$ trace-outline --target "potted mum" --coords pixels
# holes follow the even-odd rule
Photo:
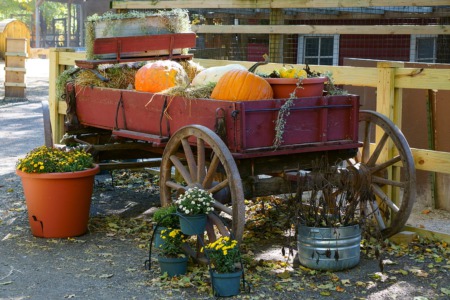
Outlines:
[[[188,258],[182,249],[182,245],[186,242],[186,236],[182,233],[180,229],[163,229],[161,232],[161,238],[163,241],[158,248],[159,252],[158,257],[159,266],[160,264],[161,273],[166,273],[171,277],[179,275],[184,275],[187,271],[187,266]]]
[[[322,96],[324,91],[325,84],[328,80],[328,76],[323,76],[317,73],[314,73],[309,70],[309,65],[304,69],[300,69],[291,67],[289,68],[284,67],[271,73],[266,79],[273,89],[275,99],[296,97],[294,98],[309,97]]]
[[[240,286],[240,280],[242,276],[242,268],[235,267],[240,264],[240,254],[237,241],[226,236],[220,238],[204,247],[206,253],[213,267],[210,270],[212,284],[215,296],[220,297],[227,297],[239,294]]]
[[[175,202],[177,208],[182,232],[188,235],[198,235],[204,233],[208,214],[213,211],[213,207],[214,199],[212,194],[205,190],[197,187],[188,189],[184,194],[181,194]]]
[[[24,191],[32,234],[37,237],[58,238],[77,236],[84,234],[87,230],[92,193],[95,174],[99,173],[99,166],[93,163],[93,159],[91,155],[80,148],[54,148],[42,146],[31,151],[23,158],[18,160],[16,167],[16,173],[21,179]]]
[[[155,236],[154,241],[156,249],[163,242],[161,238],[161,231],[166,229],[170,229],[179,228],[179,220],[176,214],[176,205],[170,205],[161,207],[154,212],[152,219],[154,223]]]

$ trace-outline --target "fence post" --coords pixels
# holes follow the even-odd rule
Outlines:
[[[50,48],[49,55],[50,60],[49,81],[49,103],[50,117],[52,128],[52,134],[54,143],[58,144],[65,132],[64,125],[64,115],[59,113],[59,105],[60,99],[57,99],[57,80],[59,76],[66,68],[66,66],[60,63],[60,58],[59,56],[60,52],[74,52],[74,49],[64,48]]]
[[[402,117],[402,89],[395,88],[395,81],[396,69],[404,67],[404,63],[400,62],[392,62],[386,61],[386,62],[377,62],[378,74],[376,106],[376,111],[387,116],[391,120],[401,129]],[[393,158],[396,153],[393,153],[393,144],[386,143],[380,155],[381,162]],[[400,174],[400,169],[394,165],[388,172],[388,179],[399,180]],[[394,192],[390,186],[384,191],[393,202],[398,204],[398,199],[400,199],[398,192],[394,194]],[[381,128],[377,128],[375,142],[375,144],[378,144],[382,136],[382,132]]]

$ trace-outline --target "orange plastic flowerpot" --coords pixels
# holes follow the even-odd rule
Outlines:
[[[302,79],[301,83],[297,89],[297,84],[300,79],[292,78],[265,78],[271,86],[274,94],[274,99],[279,99],[290,98],[291,94],[295,91],[295,98],[308,97],[312,97],[323,96],[324,84],[328,79],[325,77],[315,77],[313,78],[308,78]]]
[[[24,192],[28,211],[28,216],[32,234],[37,237],[52,238],[61,238],[78,236],[86,233],[89,218],[89,214],[95,174],[99,172],[99,167],[97,164],[94,168],[82,171],[59,173],[46,173],[40,174],[26,173],[16,169],[16,174],[21,177]]]

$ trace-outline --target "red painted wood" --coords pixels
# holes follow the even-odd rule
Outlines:
[[[275,123],[280,107],[287,99],[274,99],[255,101],[241,101],[233,102],[208,99],[190,99],[126,90],[76,86],[77,115],[80,122],[85,125],[112,130],[127,130],[133,133],[130,137],[139,139],[138,133],[142,133],[142,140],[146,140],[146,136],[157,136],[168,137],[182,127],[191,124],[200,124],[214,130],[216,123],[216,115],[224,116],[227,135],[225,141],[233,155],[242,157],[279,154],[354,148],[358,146],[357,126],[358,120],[359,97],[355,95],[302,98],[295,99],[286,123],[282,144],[275,152],[273,146],[275,134]]]
[[[126,53],[130,53],[161,50],[169,50],[169,54],[174,49],[190,48],[195,47],[195,33],[177,33],[173,34],[152,35],[142,36],[131,36],[125,37],[103,38],[94,39],[94,54],[109,54],[114,53],[119,54],[120,57],[126,56]]]

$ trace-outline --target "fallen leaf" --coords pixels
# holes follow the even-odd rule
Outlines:
[[[363,287],[367,285],[365,283],[361,281],[358,281],[354,284],[359,287]]]
[[[432,211],[429,209],[425,209],[420,213],[424,214],[428,214]]]
[[[4,282],[0,282],[0,285],[8,285],[13,283],[13,281],[8,281]]]
[[[450,289],[446,288],[441,288],[441,292],[446,295],[450,295]]]
[[[4,241],[10,239],[13,237],[14,237],[14,235],[10,233],[9,233],[1,240]]]
[[[419,277],[424,277],[424,278],[428,277],[428,273],[422,270],[418,269],[410,269],[409,271],[415,275]]]
[[[403,275],[408,275],[408,271],[401,269],[399,270],[395,273],[399,273]]]
[[[282,279],[287,279],[291,277],[290,273],[286,270],[284,272],[276,274],[278,275],[276,276]]]
[[[336,291],[340,292],[344,292],[346,290],[344,288],[340,286],[336,286]]]
[[[100,278],[110,278],[114,276],[114,274],[103,274],[98,277]]]
[[[389,259],[385,259],[384,261],[383,259],[383,264],[386,265],[393,265],[397,264]]]
[[[331,293],[328,291],[323,291],[319,293],[321,294],[319,295],[324,296],[331,296]]]
[[[320,289],[323,289],[334,290],[335,288],[333,283],[330,283],[326,284],[316,286]]]

